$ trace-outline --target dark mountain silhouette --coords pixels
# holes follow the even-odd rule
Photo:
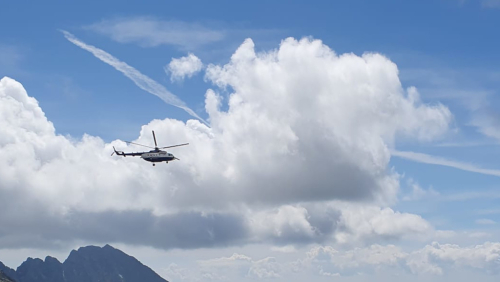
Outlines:
[[[2,272],[4,276],[6,276],[10,278],[11,279],[16,280],[17,278],[17,276],[15,270],[12,269],[7,267],[1,262],[0,263],[0,272]]]
[[[18,282],[24,281],[29,282],[64,282],[63,275],[63,266],[57,259],[50,257],[46,257],[45,260],[29,258],[18,267],[16,273]]]
[[[5,274],[0,269],[0,282],[14,282],[14,280],[13,280]]]
[[[146,266],[133,257],[128,255],[123,252],[108,245],[103,247],[89,246],[80,248],[72,251],[67,259],[62,263],[56,259],[48,256],[45,260],[29,258],[18,267],[16,271],[6,267],[0,262],[0,270],[16,282],[140,282],[168,282]]]

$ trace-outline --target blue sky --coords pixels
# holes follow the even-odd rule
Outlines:
[[[10,1],[2,4],[0,23],[3,27],[0,39],[0,78],[6,76],[21,82],[30,96],[36,98],[48,119],[53,122],[57,133],[79,140],[85,134],[100,137],[105,142],[116,140],[136,140],[141,127],[156,119],[190,120],[192,116],[137,87],[129,78],[66,39],[62,30],[69,32],[85,43],[104,50],[159,83],[182,100],[204,120],[210,117],[205,110],[205,96],[208,89],[216,89],[215,83],[205,76],[204,70],[180,81],[172,81],[164,69],[172,59],[194,54],[206,65],[228,65],[231,57],[247,37],[253,40],[256,52],[274,50],[286,37],[318,39],[338,54],[353,53],[359,56],[366,52],[381,53],[397,65],[403,88],[414,86],[418,89],[422,102],[429,105],[444,104],[453,115],[449,131],[440,139],[422,143],[412,136],[396,138],[394,150],[424,154],[419,157],[394,153],[387,167],[401,174],[398,201],[390,207],[400,212],[418,214],[437,229],[454,231],[459,235],[449,241],[476,245],[486,241],[497,241],[500,221],[500,163],[500,117],[496,110],[500,104],[500,40],[498,34],[500,23],[500,0],[324,1],[143,1],[132,4],[121,1],[49,2]],[[134,38],[121,37],[110,26],[137,20],[158,23],[160,28]],[[160,30],[171,33],[172,38],[163,38],[154,33]],[[225,100],[231,92],[231,87],[227,91],[219,90]],[[179,255],[188,266],[194,259]]]
[[[186,118],[182,112],[160,103],[156,98],[145,95],[117,72],[69,44],[58,30],[68,30],[88,43],[105,50],[163,84],[203,114],[203,95],[205,88],[201,76],[182,84],[171,84],[162,68],[174,57],[181,57],[191,50],[206,63],[226,62],[233,51],[248,36],[256,42],[256,48],[264,50],[275,48],[283,38],[309,36],[320,39],[338,53],[376,51],[388,56],[401,68],[403,83],[421,88],[432,86],[433,75],[404,80],[406,69],[434,70],[443,76],[442,69],[451,72],[444,80],[455,79],[449,87],[494,90],[498,83],[498,75],[489,80],[485,75],[495,73],[500,57],[497,51],[500,44],[495,35],[498,24],[498,9],[483,8],[480,1],[442,1],[348,1],[316,1],[312,4],[283,1],[236,3],[232,1],[218,1],[216,5],[195,1],[154,1],[131,5],[116,1],[95,4],[87,3],[26,3],[22,1],[6,4],[2,14],[2,25],[12,27],[3,31],[2,47],[14,50],[19,58],[8,67],[2,67],[2,75],[13,75],[31,77],[26,87],[37,88],[37,98],[60,133],[67,133],[78,136],[84,133],[94,133],[108,140],[113,139],[121,131],[127,138],[127,127],[135,125],[134,131],[147,120],[168,116]],[[145,48],[132,44],[121,44],[83,28],[103,20],[131,16],[142,16],[199,24],[225,33],[223,40],[209,43],[206,48],[196,47],[158,46],[154,48]],[[87,116],[89,106],[108,122],[101,124]],[[73,95],[66,94],[71,87]]]

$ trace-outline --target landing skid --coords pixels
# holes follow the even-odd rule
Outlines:
[[[153,163],[152,166],[155,166],[157,164]],[[165,163],[168,164],[168,162]]]
[[[152,162],[152,166],[155,166],[157,164],[153,163]],[[167,164],[170,162],[166,161],[164,162]]]

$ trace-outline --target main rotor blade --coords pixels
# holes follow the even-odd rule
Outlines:
[[[124,142],[136,145],[145,147],[153,149],[155,149],[155,148],[148,146],[144,145],[131,142],[127,141],[124,141]]]
[[[154,131],[152,131],[154,139],[155,145],[155,149],[157,147],[157,143]]]
[[[163,149],[175,147],[188,145],[190,143],[186,143],[184,144],[174,145],[170,146],[162,147],[159,149]]]

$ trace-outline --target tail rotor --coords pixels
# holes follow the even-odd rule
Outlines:
[[[117,151],[113,145],[113,150],[114,150],[111,155],[112,156],[115,154],[119,155],[123,155],[123,152],[121,151]]]

